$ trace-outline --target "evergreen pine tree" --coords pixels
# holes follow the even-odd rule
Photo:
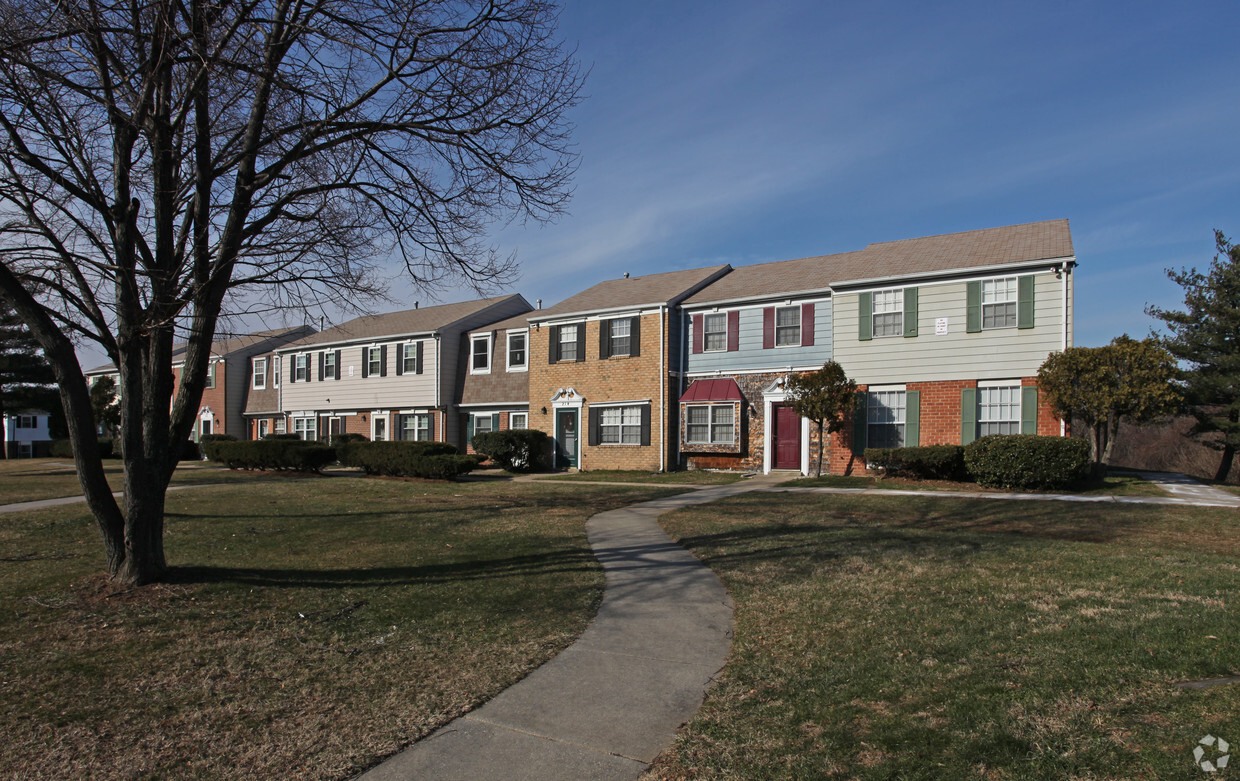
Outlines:
[[[60,415],[60,402],[53,371],[38,345],[24,324],[8,306],[0,305],[0,417],[30,410],[47,411],[55,421]],[[7,458],[8,443],[0,445],[0,458]]]

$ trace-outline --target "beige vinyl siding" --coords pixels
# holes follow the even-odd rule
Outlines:
[[[318,375],[318,355],[324,348],[308,348],[312,380],[308,382],[292,382],[294,353],[281,353],[282,369],[281,375],[282,407],[285,411],[311,410],[368,411],[376,409],[425,408],[435,406],[435,370],[438,341],[429,337],[423,339],[423,374],[396,375],[397,350],[405,341],[392,342],[376,341],[374,345],[387,345],[386,376],[363,377],[363,348],[373,344],[340,346],[340,380],[319,380]]]
[[[838,292],[834,299],[834,356],[852,379],[863,384],[898,383],[960,379],[997,379],[1032,376],[1050,353],[1061,349],[1063,334],[1063,283],[1049,272],[1035,274],[1035,327],[1031,329],[1005,328],[966,333],[966,282],[918,285],[918,336],[913,338],[896,337],[876,337],[868,341],[858,340],[858,293]],[[948,318],[948,334],[936,336],[936,319]],[[1069,314],[1071,310],[1071,293],[1069,289]]]

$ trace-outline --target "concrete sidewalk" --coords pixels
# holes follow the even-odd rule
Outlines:
[[[479,709],[460,718],[360,777],[369,781],[404,779],[469,780],[496,778],[522,780],[636,779],[672,741],[679,726],[694,714],[731,648],[733,604],[716,576],[660,530],[655,519],[672,510],[774,485],[778,479],[752,478],[741,482],[708,488],[595,515],[586,523],[589,541],[606,574],[605,598],[594,621],[573,645]]]

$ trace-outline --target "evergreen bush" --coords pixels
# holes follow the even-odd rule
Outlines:
[[[480,454],[484,454],[503,469],[516,472],[544,471],[550,468],[550,438],[544,431],[530,429],[485,432],[475,435],[471,442],[473,449]]]
[[[985,486],[1012,489],[1064,489],[1085,478],[1089,474],[1090,460],[1090,444],[1083,439],[1029,435],[991,435],[979,439],[964,447],[964,465],[978,483]]]

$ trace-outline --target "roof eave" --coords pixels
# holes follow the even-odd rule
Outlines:
[[[794,291],[782,291],[750,295],[742,297],[696,302],[686,302],[681,305],[685,310],[711,307],[715,307],[742,303],[761,302],[818,295],[830,295],[833,290],[829,287],[824,287]]]
[[[841,288],[850,288],[884,284],[897,281],[912,281],[935,278],[968,276],[1000,271],[1059,266],[1066,264],[1070,266],[1077,266],[1075,256],[1067,256],[1028,260],[1009,263],[970,267],[961,267],[939,271],[904,274],[849,280],[832,283],[831,290],[836,291]]]

